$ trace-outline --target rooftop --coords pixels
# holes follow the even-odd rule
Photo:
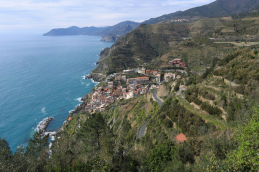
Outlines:
[[[183,133],[180,133],[180,134],[175,137],[175,138],[177,141],[178,142],[183,142],[188,139],[186,137]]]
[[[146,79],[150,77],[148,77],[137,77],[137,79]]]

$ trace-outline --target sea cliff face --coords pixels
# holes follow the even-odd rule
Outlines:
[[[95,82],[101,82],[104,78],[105,80],[106,76],[100,73],[90,73],[87,77],[86,75],[86,79],[91,79]]]
[[[121,36],[122,35],[115,35],[117,36],[109,35],[105,35],[102,39],[101,41],[114,42],[118,40]]]

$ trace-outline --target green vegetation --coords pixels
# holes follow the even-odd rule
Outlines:
[[[41,133],[36,133],[30,141],[27,147],[19,147],[13,155],[5,139],[0,139],[0,171],[114,171],[139,171],[143,172],[154,171],[187,171],[191,172],[206,171],[259,171],[259,146],[258,142],[259,136],[259,92],[258,88],[259,82],[259,73],[258,66],[259,62],[258,47],[254,46],[248,48],[238,47],[228,44],[216,44],[208,38],[213,37],[217,39],[246,39],[245,34],[254,34],[253,39],[258,36],[258,30],[257,19],[230,20],[225,18],[201,19],[193,23],[183,24],[172,24],[142,25],[115,43],[111,55],[102,62],[96,70],[100,72],[112,72],[138,66],[146,62],[146,66],[167,69],[171,69],[164,65],[174,58],[181,58],[189,64],[186,75],[182,75],[182,79],[175,81],[164,82],[163,86],[168,92],[161,107],[151,97],[152,89],[149,93],[126,100],[119,100],[107,106],[104,112],[91,114],[86,112],[79,112],[69,121],[64,124],[49,149],[47,137],[41,137]],[[177,141],[176,136],[182,132],[188,139],[182,142]],[[179,85],[187,85],[188,89],[184,92],[179,93]],[[144,136],[139,138],[138,132],[144,127]],[[191,39],[184,40],[180,37],[186,37],[192,35]],[[141,76],[133,73],[130,77]]]

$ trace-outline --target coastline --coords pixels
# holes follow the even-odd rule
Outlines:
[[[59,132],[63,130],[63,126],[66,124],[67,124],[69,117],[71,117],[76,113],[80,113],[84,108],[86,104],[86,100],[87,100],[92,97],[93,92],[94,94],[93,88],[96,86],[94,86],[89,93],[85,94],[79,101],[82,102],[74,109],[69,111],[69,114],[63,124],[55,131],[47,132],[46,130],[49,124],[54,118],[55,117],[48,117],[44,118],[41,122],[40,121],[36,128],[37,131],[41,130],[43,133],[42,135],[44,136],[49,135],[49,137],[55,137]],[[98,73],[92,73],[92,71],[89,75],[85,76],[84,80],[85,79],[89,79],[94,83],[98,84],[99,83],[104,79],[106,78],[106,76]],[[96,65],[98,65],[97,63]]]
[[[36,131],[42,131],[42,136],[50,135],[48,136],[52,137],[50,136],[55,136],[58,131],[48,132],[47,133],[46,129],[49,124],[54,118],[55,117],[48,117],[44,118],[41,122],[40,121],[36,128]]]

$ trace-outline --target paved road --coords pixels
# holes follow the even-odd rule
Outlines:
[[[163,102],[163,100],[158,97],[157,94],[157,90],[156,88],[153,92],[153,96],[154,98],[158,103],[160,107],[161,107],[161,106]]]
[[[140,127],[137,134],[137,138],[143,137],[145,135],[145,131],[148,121]]]
[[[139,129],[137,134],[137,138],[143,137],[145,134],[145,130],[147,125],[149,121],[145,122]],[[160,107],[161,107],[161,106],[163,102],[163,100],[157,97],[157,90],[156,88],[153,92],[153,96],[154,98],[158,103]]]

